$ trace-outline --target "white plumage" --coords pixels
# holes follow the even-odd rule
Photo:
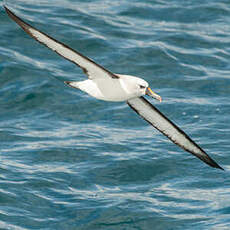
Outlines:
[[[114,74],[120,78],[100,78],[100,76],[93,78],[92,80],[90,79],[84,81],[76,82],[74,81],[70,82],[66,82],[68,85],[74,88],[77,88],[87,93],[91,96],[101,100],[110,101],[126,101],[133,98],[139,97],[146,94],[146,90],[148,87],[148,83],[142,79],[132,76],[126,75],[116,74]]]

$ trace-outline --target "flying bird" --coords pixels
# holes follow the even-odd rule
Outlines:
[[[61,42],[58,41],[45,33],[41,32],[24,21],[17,16],[5,6],[4,7],[9,17],[13,20],[27,33],[33,38],[42,44],[48,47],[59,55],[72,62],[82,69],[85,74],[87,75],[88,79],[83,81],[64,81],[67,85],[85,92],[91,96],[101,100],[117,102],[122,101],[126,102],[133,110],[151,125],[157,129],[178,146],[197,157],[210,166],[224,170],[197,144],[183,131],[163,114],[143,96],[147,95],[161,101],[161,97],[153,91],[151,89],[146,81],[140,78],[134,76],[118,74],[114,74],[97,63]]]

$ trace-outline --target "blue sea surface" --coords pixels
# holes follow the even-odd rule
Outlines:
[[[230,54],[230,2],[226,0],[215,1],[211,0],[184,1],[146,0],[121,1],[117,0],[8,0],[4,2],[15,13],[28,23],[84,54],[114,73],[128,74],[144,78],[155,92],[162,96],[163,103],[148,98],[156,107],[179,126],[226,170],[224,171],[212,168],[177,146],[135,114],[125,103],[116,103],[97,100],[80,91],[66,86],[63,82],[67,80],[82,80],[87,79],[80,68],[57,55],[31,38],[9,18],[4,10],[2,0],[0,4],[0,208],[0,229],[21,230],[34,229],[87,230],[174,230],[180,229],[207,230],[230,229]]]

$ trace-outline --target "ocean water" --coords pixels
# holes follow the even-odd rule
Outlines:
[[[28,229],[93,230],[97,229],[114,230],[139,230],[210,229],[214,230],[230,229],[230,50],[230,2],[226,0],[215,1],[209,0],[195,1],[137,0],[131,1],[89,0],[85,1],[63,0],[9,0],[5,2],[12,11],[35,27],[72,47],[115,73],[129,74],[141,77],[148,81],[152,89],[163,97],[162,103],[149,99],[153,104],[178,125],[206,150],[209,155],[223,167],[225,171],[212,168],[175,145],[141,119],[124,103],[116,103],[99,101],[80,91],[70,88],[62,83],[66,80],[81,80],[86,79],[81,69],[52,52],[32,39],[7,16],[0,1],[0,175],[0,229],[24,230]]]

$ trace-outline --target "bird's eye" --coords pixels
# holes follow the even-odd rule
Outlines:
[[[140,86],[141,89],[146,88],[145,86],[141,85]]]

